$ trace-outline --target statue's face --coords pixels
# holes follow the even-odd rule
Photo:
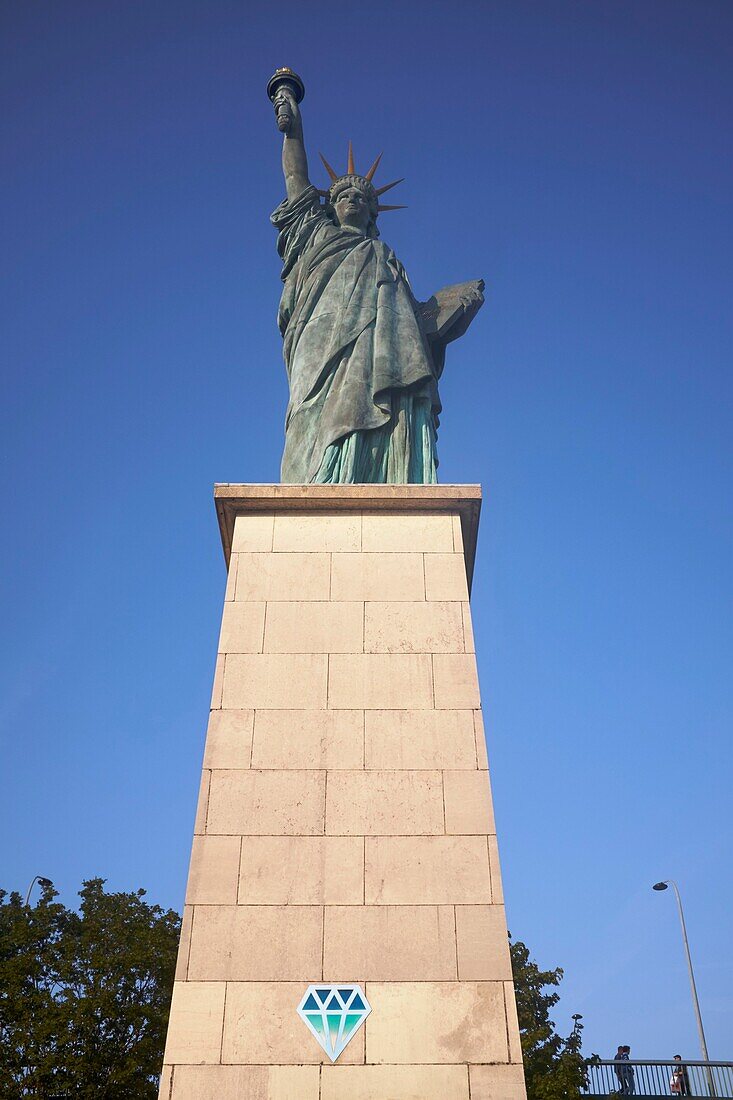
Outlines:
[[[357,186],[349,186],[339,193],[334,204],[334,208],[339,225],[356,228],[366,233],[370,220],[369,204],[363,192]]]

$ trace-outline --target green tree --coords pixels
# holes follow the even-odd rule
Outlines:
[[[582,1026],[578,1020],[569,1036],[564,1038],[557,1033],[549,1012],[560,998],[555,989],[563,978],[563,970],[559,968],[547,971],[541,971],[523,942],[510,942],[510,947],[527,1088],[528,1100],[560,1100],[579,1096],[586,1079],[585,1062],[581,1053],[582,1037]]]
[[[103,879],[85,881],[78,913],[56,902],[53,887],[46,887],[36,907],[24,906],[19,895],[0,892],[0,1095],[7,1098],[72,1096],[77,1100],[154,1100],[162,1059],[181,920],[176,912],[146,903],[144,889],[133,893],[105,893]]]

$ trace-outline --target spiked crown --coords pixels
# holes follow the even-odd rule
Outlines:
[[[325,198],[329,204],[333,204],[338,194],[348,186],[355,184],[366,194],[374,220],[379,212],[406,208],[403,206],[387,205],[379,203],[379,197],[384,193],[404,180],[399,179],[376,189],[372,181],[382,156],[381,152],[364,176],[355,171],[352,143],[349,141],[346,174],[339,176],[321,153],[319,154],[331,181],[330,187],[326,190],[319,190],[319,194]]]

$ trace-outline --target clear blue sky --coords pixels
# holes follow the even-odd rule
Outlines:
[[[147,886],[152,900],[181,907],[225,575],[211,495],[213,481],[277,481],[287,391],[276,324],[279,266],[268,216],[281,197],[280,141],[263,87],[275,66],[289,63],[306,79],[304,117],[313,176],[323,186],[317,149],[341,167],[350,137],[362,168],[383,148],[382,181],[404,175],[399,200],[410,210],[382,216],[382,234],[405,264],[419,297],[451,281],[485,276],[488,301],[468,335],[450,351],[442,388],[441,475],[444,482],[481,482],[486,493],[473,602],[511,930],[546,964],[567,970],[557,1022],[584,1013],[588,1048],[608,1056],[624,1041],[638,1057],[698,1054],[674,901],[649,889],[659,877],[676,876],[683,890],[711,1056],[733,1059],[732,620],[731,143],[733,5],[711,0],[509,0],[348,4],[162,0],[5,2],[0,33],[4,186],[2,202],[3,503],[0,886],[24,889],[35,872],[53,877],[68,904],[84,877],[104,875],[115,890]]]

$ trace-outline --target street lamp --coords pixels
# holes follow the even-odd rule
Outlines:
[[[36,882],[43,888],[53,887],[53,882],[48,878],[41,876],[34,876],[34,877],[30,884],[26,895],[25,906],[29,905],[31,893]]]
[[[702,1055],[705,1062],[709,1062],[709,1058],[697,993],[685,922],[681,899],[678,887],[674,880],[665,880],[653,884],[654,891],[666,891],[670,885],[673,888],[677,903],[688,969],[693,1003],[697,1024]],[[710,1084],[711,1095],[714,1095],[709,1066],[707,1070],[708,1080]]]

